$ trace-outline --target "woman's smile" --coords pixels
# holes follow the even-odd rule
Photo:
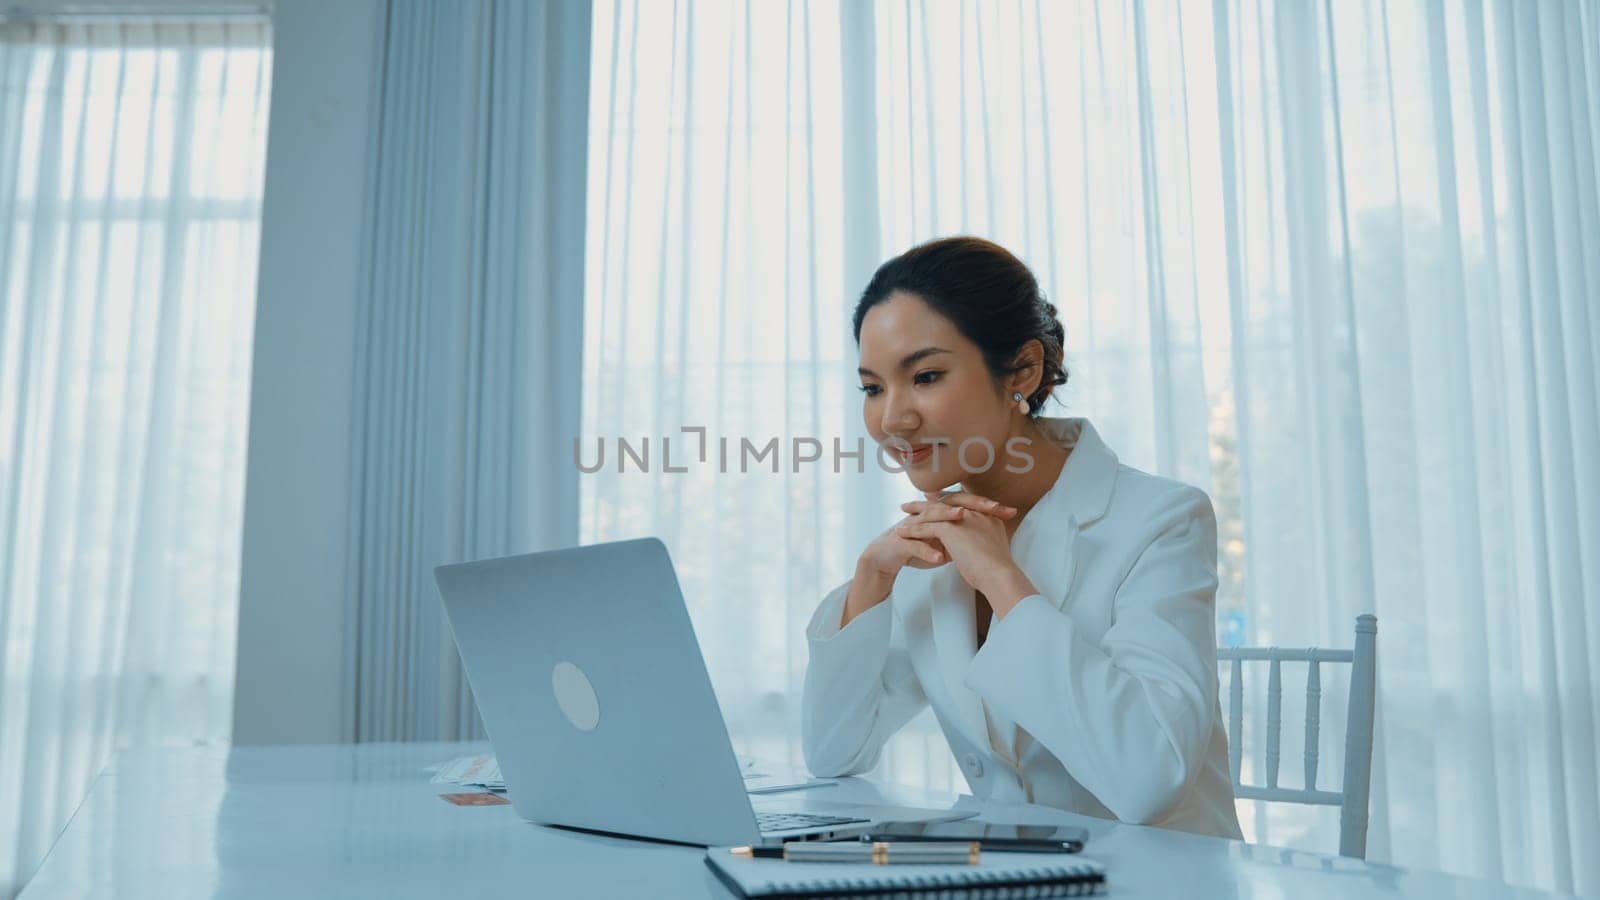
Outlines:
[[[932,452],[934,445],[930,443],[909,445],[909,450],[905,447],[896,447],[894,453],[904,466],[913,466],[921,464],[931,459]]]

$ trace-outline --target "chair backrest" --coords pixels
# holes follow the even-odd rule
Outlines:
[[[1368,818],[1374,710],[1377,620],[1369,613],[1356,618],[1354,647],[1347,650],[1236,647],[1218,649],[1218,659],[1231,665],[1228,717],[1230,771],[1236,798],[1340,806],[1340,855],[1365,859]],[[1351,664],[1345,745],[1343,782],[1340,791],[1324,791],[1316,788],[1320,729],[1321,664]],[[1278,787],[1280,753],[1282,678],[1282,662],[1308,662],[1304,754],[1305,776],[1303,790]],[[1242,674],[1245,661],[1269,663],[1265,785],[1246,785],[1241,782],[1243,703]]]

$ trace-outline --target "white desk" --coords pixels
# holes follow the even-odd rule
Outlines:
[[[700,849],[542,828],[522,821],[509,806],[457,807],[440,800],[423,767],[458,755],[486,750],[486,745],[431,743],[136,751],[118,756],[98,780],[22,896],[26,900],[72,896],[132,898],[479,897],[726,898],[732,896],[704,866]],[[1052,812],[1047,816],[1090,827],[1089,854],[1107,864],[1111,897],[1308,898],[1407,897],[1506,898],[1551,896],[1498,884],[1134,826]],[[950,797],[849,778],[838,786],[821,789],[840,799],[946,806]]]

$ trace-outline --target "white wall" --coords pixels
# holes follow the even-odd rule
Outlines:
[[[274,5],[274,64],[262,224],[243,537],[234,739],[239,744],[339,741],[342,720],[343,616],[355,326],[360,271],[363,210],[383,8],[382,0],[279,0]]]

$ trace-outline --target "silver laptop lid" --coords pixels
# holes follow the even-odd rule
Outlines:
[[[761,837],[666,547],[655,537],[438,567],[435,575],[468,679],[517,812],[530,821],[707,845],[751,844]]]

